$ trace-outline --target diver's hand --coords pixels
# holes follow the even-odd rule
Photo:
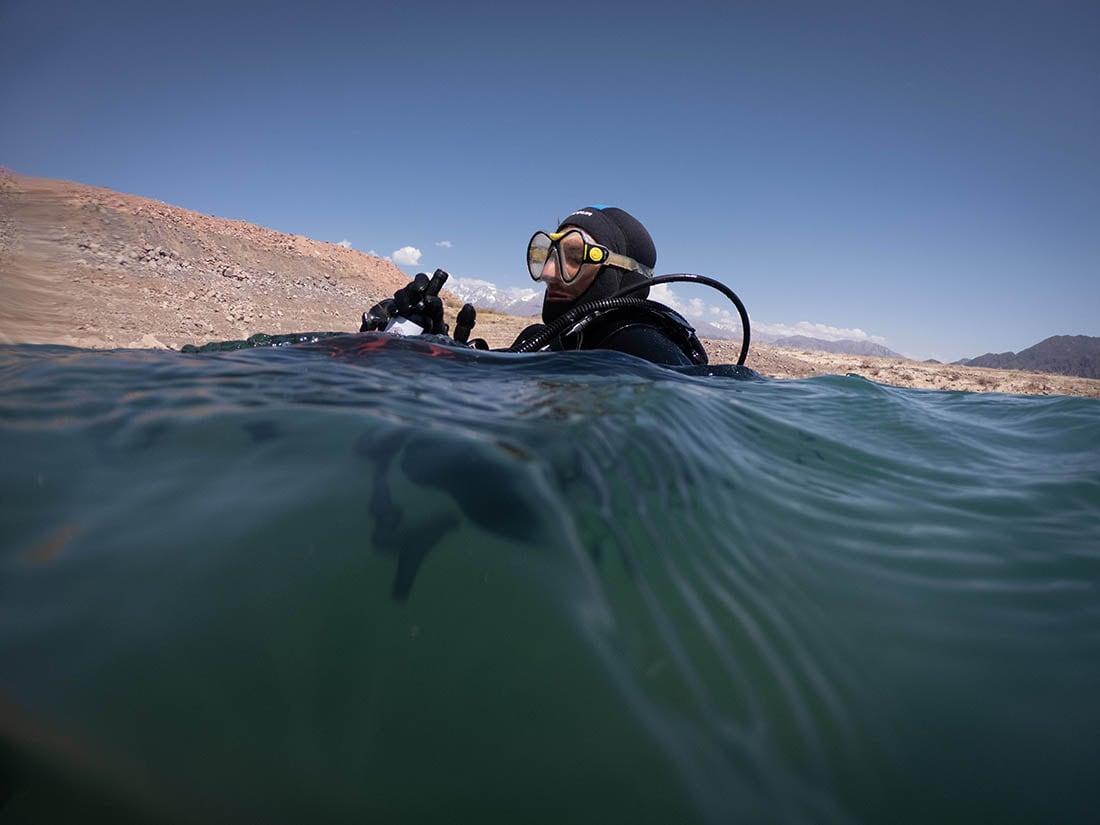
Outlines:
[[[437,269],[431,278],[425,273],[418,273],[409,284],[395,292],[394,297],[380,302],[364,315],[360,331],[388,330],[402,334],[417,334],[421,332],[431,334],[446,334],[449,328],[443,320],[443,303],[437,294],[449,275],[443,270]],[[409,325],[402,324],[397,319],[404,319]]]
[[[373,306],[369,311],[362,314],[362,321],[359,332],[384,330],[396,313],[394,299],[386,298]]]
[[[443,304],[437,293],[448,275],[442,270],[437,270],[431,278],[425,273],[418,273],[411,282],[393,295],[397,315],[420,327],[427,334],[446,334],[447,327],[443,320]]]
[[[457,315],[454,336],[455,341],[463,344],[467,344],[469,340],[469,336],[476,323],[476,308],[469,303],[465,303]]]

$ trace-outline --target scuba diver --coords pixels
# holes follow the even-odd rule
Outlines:
[[[545,284],[541,323],[526,327],[505,352],[526,352],[607,349],[630,354],[661,365],[676,366],[706,365],[708,357],[693,328],[679,313],[661,303],[647,299],[651,284],[673,281],[700,282],[724,292],[737,306],[744,324],[745,338],[740,361],[743,365],[748,346],[748,319],[740,300],[724,285],[699,275],[670,275],[653,278],[657,252],[650,234],[636,218],[618,207],[588,206],[569,214],[553,232],[537,231],[528,242],[527,261],[530,277]],[[449,275],[441,269],[431,278],[420,272],[411,283],[363,314],[360,332],[382,330],[403,334],[448,334],[438,290]],[[481,349],[489,349],[483,339],[468,340],[476,319],[475,307],[467,303],[457,315],[454,341]]]
[[[647,298],[651,284],[673,282],[700,283],[722,291],[739,309],[744,335],[739,365],[743,365],[749,342],[747,314],[739,298],[726,286],[705,276],[682,274],[653,277],[657,251],[648,230],[630,214],[615,207],[591,206],[570,213],[553,232],[536,231],[527,245],[527,266],[532,280],[546,284],[540,323],[527,326],[505,352],[532,352],[605,349],[629,354],[663,366],[721,374],[722,366],[709,366],[707,354],[689,323],[673,309]],[[439,451],[456,449],[419,428],[375,431],[364,436],[360,450],[372,461],[374,476],[370,506],[375,526],[371,541],[374,550],[398,557],[391,595],[396,601],[408,601],[419,570],[430,552],[463,521],[521,542],[541,533],[537,526],[546,514],[507,483],[497,489],[485,486],[497,478],[508,480],[487,463],[483,472],[469,463],[473,459],[462,453],[464,474],[489,480],[478,485],[437,471]],[[449,335],[439,291],[449,275],[438,269],[430,278],[425,272],[363,314],[360,332],[385,330],[399,335]],[[449,492],[461,512],[425,519],[405,508],[390,488],[390,473],[395,464],[412,483]],[[469,340],[477,312],[467,303],[458,313],[453,338],[444,342],[489,349],[484,339]],[[371,340],[370,346],[387,343],[387,339]]]
[[[554,232],[537,231],[528,243],[527,260],[530,277],[546,284],[542,312],[543,324],[535,324],[522,331],[510,349],[519,350],[540,338],[549,338],[541,347],[553,350],[608,349],[627,353],[655,363],[670,365],[706,364],[706,353],[687,320],[670,308],[653,301],[645,301],[656,262],[656,249],[650,234],[638,220],[621,208],[592,206],[577,210],[565,218]],[[582,313],[559,334],[547,336],[545,331],[573,310],[592,304],[593,310]],[[634,287],[631,301],[618,306],[605,306],[606,300],[628,287]]]

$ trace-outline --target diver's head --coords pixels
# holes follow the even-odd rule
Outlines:
[[[656,250],[650,234],[638,220],[622,209],[605,206],[589,206],[567,215],[554,233],[537,232],[528,244],[528,265],[532,279],[545,281],[547,287],[543,307],[543,320],[548,323],[579,301],[588,302],[612,295],[624,287],[643,282],[651,276],[656,260]],[[647,289],[633,294],[643,298],[649,293]]]

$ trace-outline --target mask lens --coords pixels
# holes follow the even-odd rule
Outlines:
[[[533,280],[537,281],[541,280],[543,267],[549,255],[552,243],[550,238],[545,232],[538,232],[530,239],[527,255],[527,260],[530,274]]]
[[[584,253],[585,241],[580,232],[572,231],[560,239],[558,246],[562,265],[561,277],[564,282],[569,283],[577,277],[584,262]]]

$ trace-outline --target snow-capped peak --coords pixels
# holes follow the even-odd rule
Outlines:
[[[519,316],[533,315],[540,312],[542,303],[542,290],[518,287],[502,288],[490,282],[478,279],[452,277],[445,286],[460,300],[481,309],[488,309]]]

